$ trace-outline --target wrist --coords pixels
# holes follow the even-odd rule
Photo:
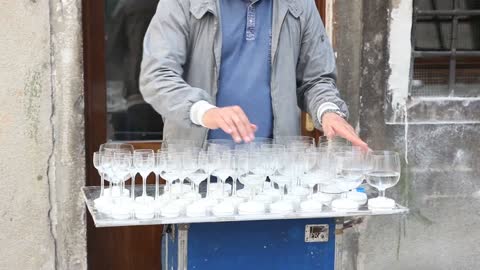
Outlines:
[[[322,104],[321,104],[317,111],[317,117],[318,121],[322,126],[322,119],[324,115],[328,112],[329,113],[334,113],[342,117],[342,118],[346,118],[346,116],[340,109],[337,105],[331,102],[326,102]]]
[[[190,114],[190,118],[193,123],[201,126],[206,127],[203,120],[206,113],[208,111],[217,107],[211,104],[204,100],[202,100],[193,104],[191,108]]]

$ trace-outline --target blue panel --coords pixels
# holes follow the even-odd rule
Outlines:
[[[261,269],[290,270],[294,269],[315,270],[334,270],[335,238],[335,219],[307,219],[302,220],[258,221],[246,222],[191,224],[188,242],[188,269],[211,270],[230,269],[228,270]],[[305,243],[305,228],[306,224],[329,224],[329,241],[325,243]],[[172,262],[176,252],[176,246],[172,241],[169,246],[170,260],[169,269],[176,269],[176,260]]]

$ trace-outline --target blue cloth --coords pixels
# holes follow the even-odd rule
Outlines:
[[[272,0],[253,0],[252,2],[243,0],[220,0],[222,39],[222,50],[219,83],[216,106],[221,107],[237,105],[243,109],[250,121],[258,127],[255,137],[272,137],[273,129],[273,117],[270,88],[271,68],[271,40],[272,18]],[[209,139],[231,139],[231,136],[218,129],[209,131]]]

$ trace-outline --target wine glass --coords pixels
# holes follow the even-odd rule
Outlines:
[[[226,181],[228,177],[232,176],[234,173],[233,153],[230,151],[225,151],[227,152],[220,153],[219,162],[219,166],[215,169],[214,174],[221,183],[221,191],[220,197],[222,198],[224,197],[225,189],[225,181]]]
[[[378,208],[385,209],[390,209],[395,207],[395,200],[385,197],[385,190],[396,185],[400,181],[401,164],[399,155],[397,152],[389,151],[370,151],[370,159],[368,171],[366,177],[368,184],[378,189],[380,193],[379,197],[368,200],[368,207],[374,209]]]
[[[197,170],[198,160],[198,156],[197,158],[198,151],[194,150],[196,151],[189,151],[182,153],[181,161],[182,163],[181,167],[182,166],[180,182],[181,186],[180,187],[180,193],[184,195],[184,189],[183,191],[184,183],[185,181],[189,181],[191,186],[191,190],[192,190],[193,184],[189,177],[191,174]],[[197,154],[194,153],[196,152]]]
[[[159,160],[161,168],[161,177],[167,182],[168,190],[168,198],[171,198],[172,190],[172,185],[174,181],[180,178],[181,166],[181,155],[178,153],[173,153],[166,151],[161,151],[159,154]]]
[[[199,185],[200,187],[201,181],[202,182],[208,178],[207,167],[208,159],[206,155],[202,152],[199,152],[196,157],[196,170],[191,173],[188,177],[193,184],[194,185],[194,189],[195,194],[200,194]]]
[[[216,151],[220,149],[215,150],[211,148],[209,148],[207,152],[202,152],[201,155],[204,155],[206,159],[206,163],[205,167],[207,171],[208,175],[207,186],[206,195],[207,199],[210,195],[210,191],[211,179],[213,173],[220,165],[220,152]]]
[[[100,152],[102,153],[100,157],[101,166],[104,172],[104,179],[108,181],[109,182],[108,195],[111,198],[113,194],[112,191],[112,187],[113,175],[112,171],[113,159],[113,153],[109,152]]]
[[[130,171],[130,167],[132,162],[132,158],[129,152],[115,152],[113,162],[112,168],[112,172],[114,173],[117,184],[122,183],[129,178]],[[133,209],[132,200],[128,196],[124,198],[122,193],[120,193],[120,196],[114,200],[114,206],[112,210],[112,217],[116,219],[128,219]],[[123,188],[119,189],[122,190]]]
[[[103,153],[105,152],[109,152],[111,153],[120,151],[124,151],[128,152],[133,153],[134,149],[133,145],[125,143],[117,142],[109,142],[100,145],[99,152]]]
[[[260,163],[263,157],[257,153],[251,153],[244,156],[239,157],[238,163],[240,167],[239,170],[241,173],[239,176],[239,181],[246,186],[250,192],[249,202],[239,204],[238,210],[240,215],[261,214],[265,212],[265,204],[257,201],[253,200],[259,187],[263,186],[264,179],[262,178],[264,175],[264,167]]]
[[[100,196],[98,197],[103,197],[104,195],[104,172],[102,167],[101,158],[101,152],[97,151],[98,152],[94,152],[93,158],[93,162],[95,169],[97,169],[101,179],[101,183]]]
[[[130,151],[119,150],[119,151],[114,152],[113,157],[113,165],[112,169],[116,179],[117,185],[120,185],[119,191],[120,197],[126,196],[127,198],[130,192],[124,188],[125,181],[127,181],[130,177],[130,168],[133,161],[132,159],[132,155]]]
[[[152,197],[147,195],[146,188],[146,184],[147,176],[153,171],[155,163],[155,158],[154,151],[150,149],[141,149],[139,150],[135,150],[133,154],[133,163],[136,169],[142,177],[142,195],[136,198],[137,202],[148,203],[155,199]]]
[[[94,152],[94,165],[97,169],[101,177],[101,190],[99,198],[95,199],[94,202],[95,206],[99,211],[103,213],[109,214],[111,213],[112,203],[111,189],[109,189],[109,194],[105,194],[104,182],[106,178],[109,182],[109,186],[111,180],[107,177],[107,173],[110,173],[109,169],[111,165],[113,156],[109,154],[103,154],[100,152]]]
[[[104,153],[113,155],[115,152],[133,153],[134,149],[133,145],[125,143],[119,142],[109,142],[100,145],[99,150],[100,153]],[[114,191],[110,190],[112,187],[112,183],[113,182],[109,181],[109,188],[110,192],[108,193],[113,194],[117,189],[122,196],[126,193],[124,189],[124,182],[120,182],[120,186],[116,185],[115,189]]]
[[[283,155],[285,151],[285,146],[280,144],[265,144],[260,147],[260,152],[263,153],[267,163],[266,162],[267,169],[266,173],[267,173],[266,177],[270,179],[270,184],[269,189],[274,189],[273,181],[272,181],[270,177],[277,171],[279,164],[279,156]]]
[[[358,209],[358,204],[354,201],[348,198],[346,192],[353,189],[357,188],[363,181],[367,166],[367,162],[366,155],[360,151],[352,150],[350,151],[338,152],[334,154],[336,166],[336,176],[335,180],[337,189],[342,192],[342,198],[332,201],[332,208],[335,210],[344,210],[346,211]]]

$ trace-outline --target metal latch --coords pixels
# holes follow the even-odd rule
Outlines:
[[[327,224],[309,224],[311,225],[306,225],[305,230],[305,242],[328,242],[329,234],[329,225]]]

